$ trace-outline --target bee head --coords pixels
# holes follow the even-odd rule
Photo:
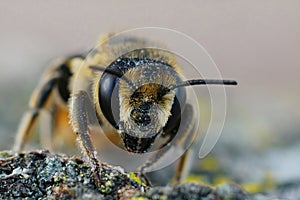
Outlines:
[[[174,75],[175,71],[169,67],[164,66],[161,64],[145,63],[138,67],[130,69],[124,74],[130,80],[130,84],[125,80],[120,80],[119,91],[120,120],[119,131],[124,142],[126,149],[131,152],[140,153],[146,152],[151,147],[155,140],[162,132],[171,114],[171,110],[174,102],[175,95],[175,91],[171,91],[167,88],[176,82],[178,77]]]
[[[158,136],[163,132],[167,132],[177,127],[180,122],[181,110],[180,105],[184,105],[185,99],[185,88],[178,88],[170,90],[169,88],[179,82],[181,82],[178,73],[169,65],[160,61],[143,58],[120,58],[107,67],[91,66],[90,69],[104,71],[99,82],[98,98],[101,110],[106,119],[117,129],[124,143],[125,148],[130,152],[141,153],[147,152]]]
[[[130,152],[139,153],[147,152],[153,144],[156,138],[162,133],[171,133],[173,138],[176,133],[181,121],[181,112],[184,108],[186,97],[185,87],[192,85],[204,85],[208,84],[223,85],[236,85],[237,81],[231,80],[196,79],[192,80],[182,81],[177,72],[169,65],[160,61],[143,58],[119,58],[106,68],[97,66],[91,66],[90,68],[95,70],[104,71],[99,82],[98,98],[101,110],[106,119],[117,129],[124,143],[125,148]]]

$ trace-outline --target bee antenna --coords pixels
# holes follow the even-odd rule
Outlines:
[[[179,83],[175,85],[170,86],[168,89],[171,90],[181,87],[184,87],[194,85],[226,85],[237,85],[237,82],[234,80],[224,80],[206,79],[192,79],[194,80],[189,80],[182,82]]]
[[[133,88],[133,83],[125,76],[124,75],[122,72],[113,70],[112,69],[100,66],[89,66],[89,68],[93,70],[105,72],[116,76],[121,79],[122,79],[126,82],[127,82],[128,85]]]

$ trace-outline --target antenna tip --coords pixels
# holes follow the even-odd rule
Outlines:
[[[225,80],[224,79],[223,84],[228,85],[238,85],[238,82],[234,80]]]

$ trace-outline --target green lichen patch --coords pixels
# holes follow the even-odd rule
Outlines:
[[[13,151],[0,151],[0,159],[5,159],[6,158],[13,157],[14,156],[12,152]]]

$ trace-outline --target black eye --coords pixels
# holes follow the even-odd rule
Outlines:
[[[103,114],[110,123],[113,126],[118,129],[119,117],[119,100],[117,92],[118,90],[118,78],[115,74],[107,73],[104,71],[100,80],[99,85],[98,97],[101,110]],[[110,70],[119,70],[117,67],[113,66],[114,67],[110,67]]]
[[[167,133],[173,132],[176,131],[175,135],[177,132],[178,131],[174,129],[178,129],[181,121],[181,111],[183,110],[186,100],[186,92],[185,88],[181,87],[182,88],[177,88],[175,91],[175,97],[174,102],[171,109],[171,115],[168,120],[166,125],[164,128],[164,132]]]

